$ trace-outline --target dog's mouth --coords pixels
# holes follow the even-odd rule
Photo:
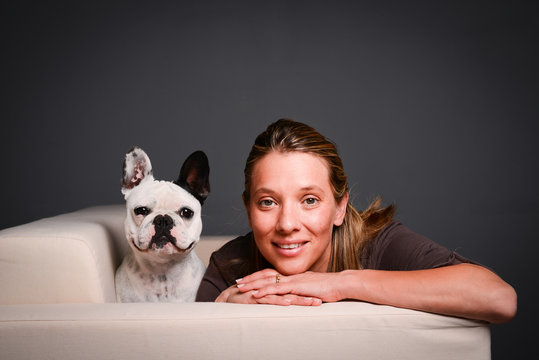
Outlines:
[[[191,250],[195,246],[195,242],[192,242],[187,248],[183,249],[177,246],[176,238],[170,235],[166,234],[159,235],[154,235],[151,240],[147,248],[143,249],[135,244],[135,246],[139,251],[143,252],[154,251],[158,252],[167,249],[173,250],[173,252],[180,253],[185,253]]]
[[[147,247],[142,247],[136,242],[134,238],[130,238],[131,242],[138,251],[143,252],[155,251],[156,252],[164,251],[168,250],[177,253],[184,253],[188,252],[195,247],[195,241],[191,242],[187,248],[183,249],[176,245],[176,239],[172,236],[163,235],[157,236],[154,235],[150,241]]]
[[[175,246],[176,242],[175,238],[169,235],[161,235],[159,236],[153,236],[150,242],[149,247],[149,248],[154,249],[160,249],[164,247],[169,243]]]

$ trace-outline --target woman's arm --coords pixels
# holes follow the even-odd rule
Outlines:
[[[515,315],[517,307],[517,298],[514,289],[495,274],[483,267],[470,264],[460,264],[433,269],[412,271],[400,271],[396,272],[371,270],[344,272],[340,274],[340,286],[335,286],[341,299],[348,298],[436,313],[488,321],[492,323],[502,323],[510,321]]]
[[[275,282],[275,270],[263,270],[238,281],[238,291],[244,293],[249,292],[254,299],[263,299],[270,295],[280,295],[291,294],[315,298],[327,302],[351,299],[454,316],[483,320],[493,323],[503,323],[511,320],[516,313],[517,299],[514,289],[495,274],[481,266],[469,264],[460,264],[433,269],[409,271],[349,270],[338,273],[314,273],[310,272],[286,277],[281,275],[279,284]]]

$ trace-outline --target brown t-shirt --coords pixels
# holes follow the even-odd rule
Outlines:
[[[413,232],[397,221],[391,221],[369,242],[363,254],[359,255],[361,263],[364,269],[385,270],[413,270],[428,269],[463,263],[474,263],[473,262],[424,237]],[[241,278],[257,270],[272,267],[259,253],[256,249],[252,233],[250,233],[230,241],[218,250],[212,254],[208,267],[198,290],[196,301],[214,301],[221,292],[235,283],[235,279]]]

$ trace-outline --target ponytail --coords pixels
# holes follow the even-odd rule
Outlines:
[[[383,227],[392,220],[395,212],[395,205],[381,208],[381,198],[376,198],[365,211],[357,211],[349,202],[347,205],[346,214],[342,225],[333,229],[332,248],[328,271],[333,272],[337,272],[350,269],[362,269],[359,254],[362,254],[370,240],[374,238]]]

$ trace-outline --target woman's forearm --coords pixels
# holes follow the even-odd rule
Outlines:
[[[469,264],[460,264],[435,269],[410,271],[351,270],[340,273],[340,279],[335,283],[338,297],[342,299],[356,299],[369,302],[424,311],[487,321],[493,323],[502,323],[511,320],[516,312],[517,302],[515,290],[495,274],[483,267]]]

